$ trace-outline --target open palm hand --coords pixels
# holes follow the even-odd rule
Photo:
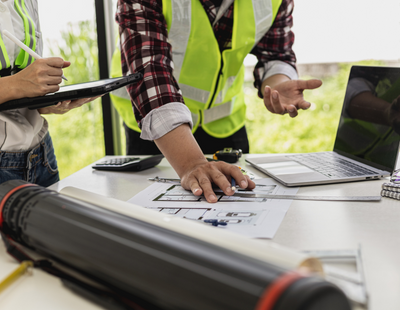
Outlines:
[[[297,117],[299,108],[304,110],[310,108],[310,103],[305,100],[304,101],[303,92],[306,89],[314,89],[319,87],[322,85],[322,81],[315,79],[309,80],[291,80],[283,82],[277,85],[272,89],[268,86],[265,87],[264,92],[264,103],[266,107],[271,113],[278,114],[284,114],[288,113],[292,117]]]

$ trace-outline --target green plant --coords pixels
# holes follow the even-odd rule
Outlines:
[[[88,165],[94,161],[104,156],[104,138],[102,122],[101,100],[98,99],[93,102],[85,105],[80,108],[72,110],[64,115],[44,115],[49,123],[49,128],[53,141],[58,163],[61,179]],[[98,59],[96,29],[93,22],[85,21],[78,24],[69,24],[68,31],[62,32],[60,41],[54,42],[48,42],[52,56],[59,56],[66,60],[71,62],[71,67],[64,69],[64,74],[68,79],[65,85],[95,80],[99,78]]]
[[[247,105],[246,124],[247,130],[249,134],[250,148],[250,153],[295,153],[312,152],[332,150],[340,115],[351,64],[340,64],[340,69],[336,75],[323,79],[323,84],[320,88],[310,91],[305,91],[304,95],[306,100],[312,103],[310,109],[305,111],[300,111],[296,118],[291,118],[286,115],[276,115],[268,112],[265,107],[262,100],[257,96],[257,92],[250,83],[245,86],[246,100]],[[374,61],[364,61],[357,64],[372,65],[382,65],[382,62]],[[303,76],[302,79],[308,79],[313,77]]]

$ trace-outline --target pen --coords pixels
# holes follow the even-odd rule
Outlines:
[[[223,226],[227,226],[227,223],[222,221],[220,221],[216,219],[206,219],[205,218],[204,223],[208,223],[213,225],[211,226],[219,226],[219,225]]]
[[[231,187],[232,191],[236,191],[236,182],[234,178],[231,178]]]
[[[20,277],[24,274],[26,273],[29,268],[33,267],[33,262],[31,261],[23,261],[19,266],[2,281],[0,283],[0,293],[6,289],[8,287]]]
[[[2,33],[11,40],[22,49],[24,50],[30,55],[36,59],[41,59],[42,57],[32,50],[27,46],[19,40],[7,30],[3,30]],[[62,75],[62,78],[67,81],[68,81],[64,75]]]

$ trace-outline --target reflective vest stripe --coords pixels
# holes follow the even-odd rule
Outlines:
[[[171,0],[172,20],[168,36],[170,43],[173,47],[172,51],[174,68],[173,74],[176,80],[179,81],[180,73],[185,55],[187,46],[189,39],[191,28],[191,12],[192,14],[191,0]],[[164,8],[164,2],[163,5]]]
[[[36,48],[36,44],[35,27],[32,19],[27,12],[24,0],[15,0],[15,7],[17,11],[23,20],[24,24],[25,35],[25,39],[24,44],[28,46],[30,49],[35,50]],[[15,62],[17,66],[21,68],[25,68],[25,67],[33,62],[33,57],[26,53],[22,48]]]
[[[122,87],[120,88],[115,90],[111,92],[112,94],[113,95],[124,99],[129,100],[130,103],[131,99],[129,94],[126,88],[127,87]]]
[[[206,104],[209,98],[211,92],[196,88],[192,86],[181,83],[180,82],[179,86],[181,90],[184,97],[195,100],[202,103]],[[227,90],[232,86],[234,81],[236,77],[234,76],[233,76],[228,78],[223,90],[219,92],[216,98],[215,102],[216,104],[221,103]],[[220,116],[222,117],[220,118],[224,117],[226,116]]]
[[[0,35],[0,70],[5,69],[10,67],[10,61],[7,53],[6,48],[2,39],[1,33]]]
[[[180,83],[179,86],[182,92],[183,96],[203,103],[207,103],[210,93],[209,91],[202,90],[186,84]],[[175,72],[174,75],[175,77]]]
[[[225,103],[203,111],[203,124],[206,124],[230,115],[232,113],[234,100],[233,98],[231,101]]]
[[[236,78],[236,76],[232,76],[228,78],[224,86],[223,90],[220,91],[217,96],[215,100],[215,102],[216,104],[224,102],[223,101],[223,97],[224,99],[225,95],[228,90],[233,84]],[[223,116],[220,118],[224,117],[226,116]]]
[[[256,0],[252,0],[252,2],[254,10],[254,15],[256,31],[255,38],[255,44],[257,44],[261,38],[265,35],[266,31],[271,25],[273,21],[273,14],[271,5],[266,5],[267,2],[265,1]]]

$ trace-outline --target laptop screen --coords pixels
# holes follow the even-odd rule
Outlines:
[[[379,169],[390,171],[394,170],[399,149],[400,133],[400,68],[357,66],[353,66],[351,70],[348,83],[338,130],[334,146],[334,150],[340,154],[367,164]]]

